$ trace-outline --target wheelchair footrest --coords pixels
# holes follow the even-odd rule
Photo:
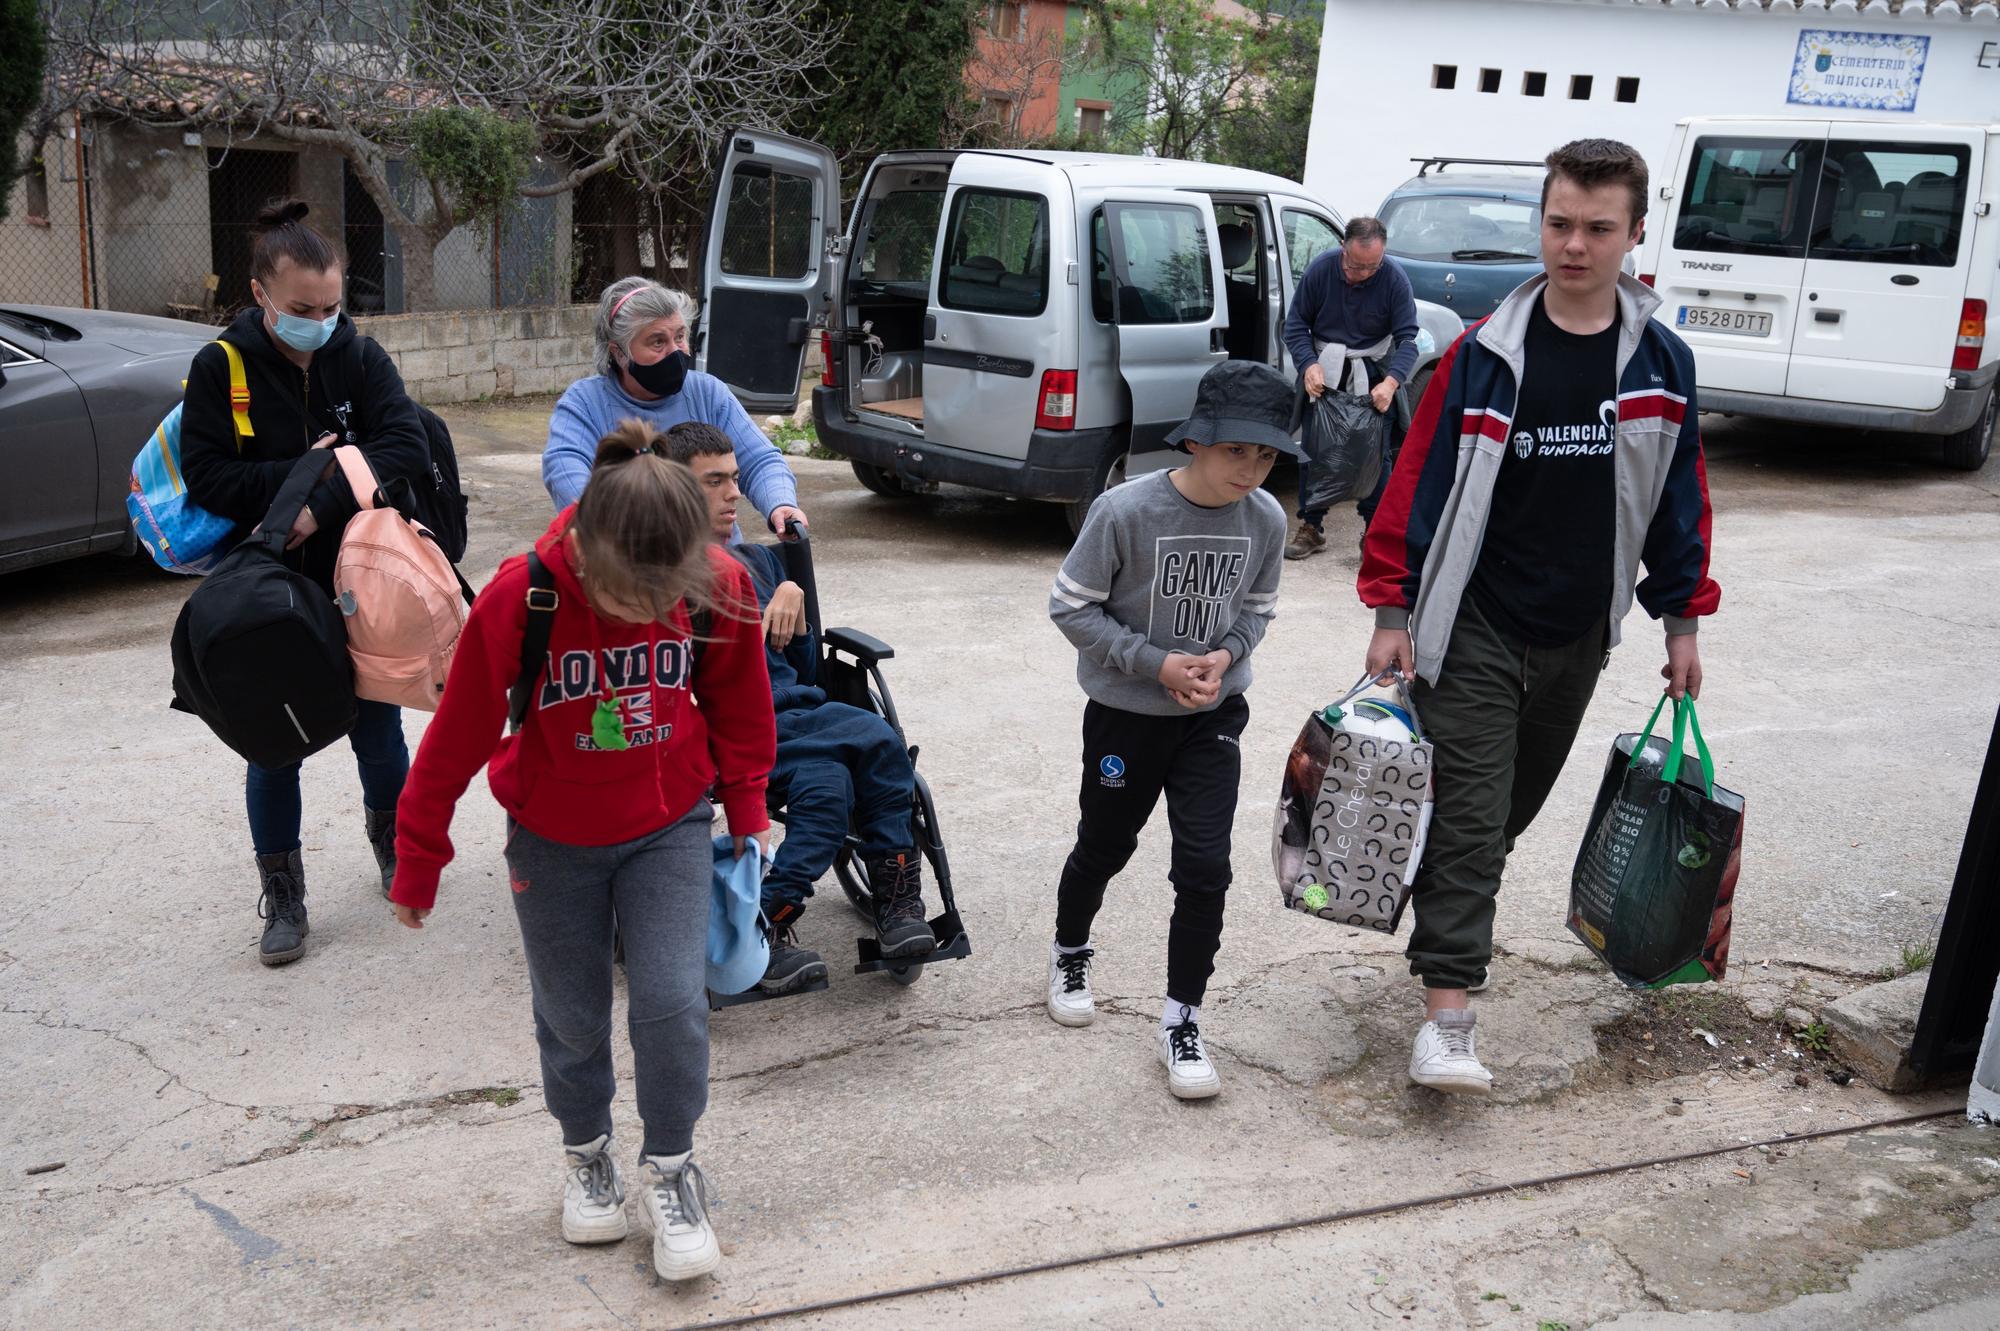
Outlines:
[[[934,950],[921,956],[905,957],[885,957],[881,954],[879,940],[873,937],[857,938],[857,948],[860,959],[854,973],[861,974],[968,957],[972,951],[970,940],[956,911],[952,909],[928,922],[937,943]]]
[[[799,988],[780,994],[767,993],[754,986],[750,989],[738,994],[718,994],[710,990],[707,996],[710,1010],[715,1011],[739,1005],[790,998],[809,993],[827,990],[830,986],[827,979],[822,978]]]

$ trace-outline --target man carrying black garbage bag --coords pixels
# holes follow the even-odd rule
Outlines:
[[[1381,220],[1358,216],[1348,222],[1342,246],[1314,259],[1301,279],[1285,323],[1284,338],[1307,394],[1315,400],[1327,391],[1366,393],[1382,426],[1371,448],[1383,452],[1385,465],[1378,474],[1385,478],[1397,447],[1395,396],[1416,365],[1420,329],[1412,286],[1403,270],[1386,255],[1387,232]],[[1326,506],[1308,507],[1309,464],[1301,463],[1299,525],[1284,553],[1287,559],[1304,559],[1323,550]],[[1365,527],[1375,513],[1384,485],[1379,481],[1372,492],[1358,497],[1358,509]]]
[[[1708,575],[1711,519],[1699,432],[1693,356],[1681,338],[1650,318],[1659,301],[1653,290],[1620,273],[1623,258],[1639,240],[1647,196],[1647,166],[1634,148],[1605,139],[1570,142],[1547,157],[1541,237],[1545,273],[1523,284],[1442,358],[1365,540],[1358,594],[1377,614],[1366,669],[1410,677],[1435,758],[1435,809],[1412,897],[1415,921],[1406,955],[1425,987],[1426,1015],[1414,1042],[1411,1080],[1450,1093],[1486,1094],[1492,1078],[1476,1054],[1468,992],[1486,987],[1497,891],[1507,855],[1554,785],[1633,597],[1665,626],[1667,693],[1699,695],[1702,676],[1695,636],[1699,618],[1717,610],[1721,591]]]

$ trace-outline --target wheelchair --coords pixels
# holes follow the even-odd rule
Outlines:
[[[894,657],[894,650],[875,637],[848,627],[825,628],[816,591],[810,537],[794,523],[778,548],[788,579],[803,589],[807,624],[819,641],[813,683],[825,691],[828,701],[847,704],[882,717],[905,745],[914,769],[919,755],[919,747],[909,744],[880,664]],[[927,964],[970,956],[971,944],[956,906],[948,856],[932,792],[920,769],[914,779],[911,812],[912,842],[930,867],[930,883],[942,912],[927,922],[937,942],[933,951],[921,959],[883,958],[874,936],[857,937],[856,975],[883,971],[897,984],[906,986],[916,982]],[[832,870],[849,903],[866,919],[873,921],[873,895],[856,830],[851,826]],[[742,994],[709,996],[712,1009],[824,990],[830,986],[824,980],[785,995],[769,995],[753,987]],[[785,824],[783,804],[774,797],[769,810],[774,823]]]

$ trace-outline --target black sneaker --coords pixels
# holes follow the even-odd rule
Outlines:
[[[819,953],[798,945],[794,925],[801,912],[797,906],[779,907],[779,920],[772,923],[769,960],[765,974],[757,983],[758,990],[769,995],[789,994],[827,980],[828,969]]]
[[[913,849],[896,851],[868,863],[870,889],[874,903],[874,925],[883,958],[911,958],[924,956],[935,950],[937,939],[925,917],[921,893],[921,856]]]
[[[259,950],[259,961],[268,966],[289,962],[303,955],[309,927],[303,899],[305,894],[301,851],[255,857],[262,882],[259,915],[265,922]]]
[[[392,887],[396,864],[396,810],[378,811],[364,807],[366,837],[371,846],[380,874],[382,895],[387,898]]]

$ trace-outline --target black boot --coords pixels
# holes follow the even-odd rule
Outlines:
[[[265,922],[259,952],[259,961],[268,966],[290,962],[304,954],[308,925],[301,851],[293,850],[285,853],[257,856],[256,861],[262,882],[259,915]]]
[[[779,906],[771,925],[770,956],[766,972],[756,986],[761,992],[771,995],[789,994],[827,980],[828,969],[819,953],[798,945],[794,926],[802,911],[800,905]]]
[[[884,958],[922,957],[936,948],[936,938],[926,919],[921,896],[922,858],[915,849],[904,849],[867,862],[874,907],[874,923],[881,954]]]
[[[364,807],[366,836],[371,845],[381,878],[381,888],[384,898],[388,897],[393,881],[396,864],[396,810],[378,811]]]

